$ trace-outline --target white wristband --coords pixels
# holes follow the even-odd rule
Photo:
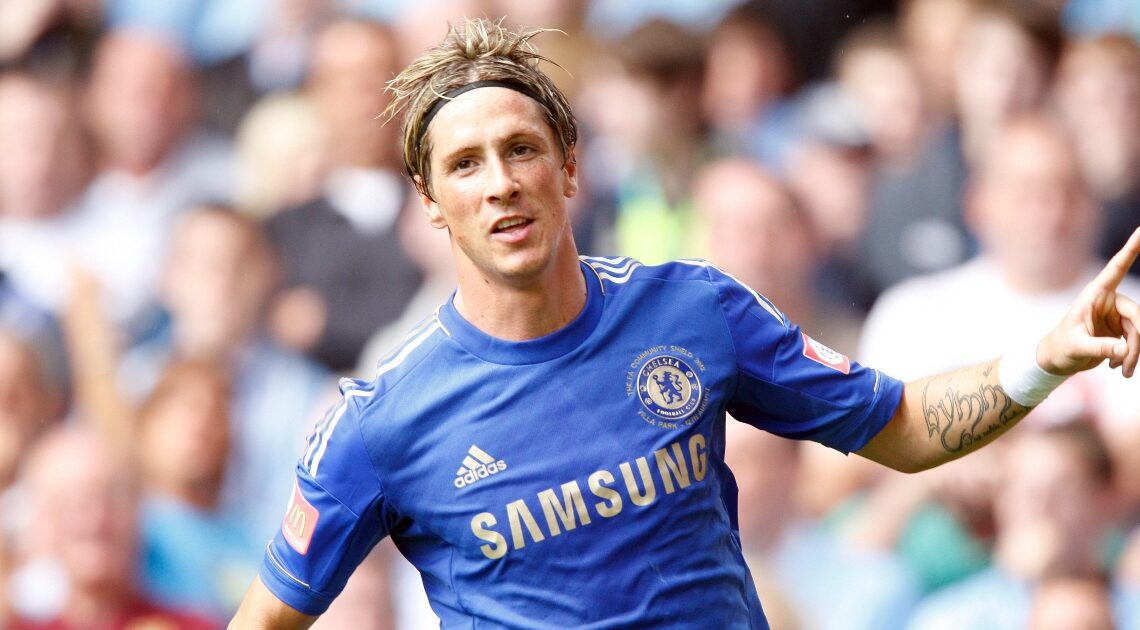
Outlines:
[[[1039,404],[1055,389],[1066,380],[1068,376],[1056,375],[1047,372],[1038,365],[1036,358],[1036,346],[1014,350],[1002,356],[999,362],[998,374],[1000,385],[1014,401],[1026,407],[1033,407]]]

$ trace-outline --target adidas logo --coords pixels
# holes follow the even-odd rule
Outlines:
[[[501,459],[497,461],[490,455],[473,444],[468,450],[467,456],[463,459],[462,466],[457,470],[454,485],[458,488],[463,488],[489,476],[499,473],[507,468],[506,462]]]

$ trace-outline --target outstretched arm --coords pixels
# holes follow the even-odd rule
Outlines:
[[[858,453],[897,470],[915,472],[936,466],[984,446],[1016,424],[1032,407],[1033,401],[1027,402],[1024,393],[999,377],[1001,362],[1009,357],[907,383],[899,406],[889,424]],[[1083,290],[1067,314],[1037,345],[1035,358],[1038,368],[1051,375],[1065,376],[1093,368],[1106,359],[1126,377],[1134,375],[1140,357],[1140,308],[1132,299],[1117,292],[1117,288],[1140,252],[1140,229],[1136,229],[1124,247]]]

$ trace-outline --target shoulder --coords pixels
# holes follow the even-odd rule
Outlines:
[[[410,374],[424,365],[446,360],[439,357],[437,350],[442,342],[451,335],[439,320],[438,311],[422,320],[402,337],[398,343],[381,356],[371,373],[365,379],[342,378],[339,387],[346,398],[352,397],[368,400],[380,399],[395,388]]]
[[[340,446],[332,447],[339,452],[333,459],[342,462],[340,466],[352,466],[344,462],[373,461],[371,447],[389,442],[383,437],[399,431],[403,421],[411,416],[399,396],[392,395],[405,381],[424,383],[426,379],[407,378],[416,372],[434,378],[452,362],[437,352],[441,344],[449,335],[435,313],[411,330],[401,343],[382,358],[370,378],[342,378],[339,382],[341,397],[311,429],[300,465],[315,479],[330,444],[339,442]],[[342,440],[333,436],[354,436]]]
[[[706,269],[712,266],[706,261],[695,259],[676,260],[657,265],[646,265],[634,258],[621,256],[610,257],[596,256],[580,256],[580,260],[590,268],[606,286],[627,284],[631,281],[650,280],[672,280],[683,281],[687,280],[708,281],[711,277]]]
[[[711,263],[702,259],[680,259],[656,265],[646,265],[635,259],[627,257],[604,257],[582,256],[581,260],[594,274],[601,283],[604,292],[611,295],[623,290],[642,291],[648,286],[658,287],[669,284],[681,290],[706,291],[710,294],[725,288],[736,288],[757,295],[753,291],[734,278]]]
[[[772,324],[786,329],[789,324],[787,318],[770,300],[706,260],[700,259],[681,259],[658,265],[644,265],[635,259],[624,257],[582,257],[582,261],[593,271],[607,296],[639,302],[649,294],[661,295],[663,291],[669,300],[681,300],[692,304],[700,301],[734,320],[738,314],[751,313]]]

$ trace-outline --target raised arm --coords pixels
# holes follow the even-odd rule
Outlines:
[[[1048,392],[1052,380],[1096,367],[1106,359],[1126,377],[1134,375],[1140,355],[1140,308],[1134,300],[1117,292],[1117,288],[1140,252],[1140,229],[1135,230],[1124,247],[1083,290],[1065,317],[1039,341],[1034,357],[1036,365],[1019,367],[1014,354],[967,368],[907,383],[898,409],[889,424],[858,453],[897,470],[915,472],[936,466],[984,446],[1016,424]]]
[[[264,586],[260,578],[256,578],[248,590],[236,614],[228,626],[228,630],[303,630],[310,627],[318,618],[314,616],[304,615],[283,602]]]

